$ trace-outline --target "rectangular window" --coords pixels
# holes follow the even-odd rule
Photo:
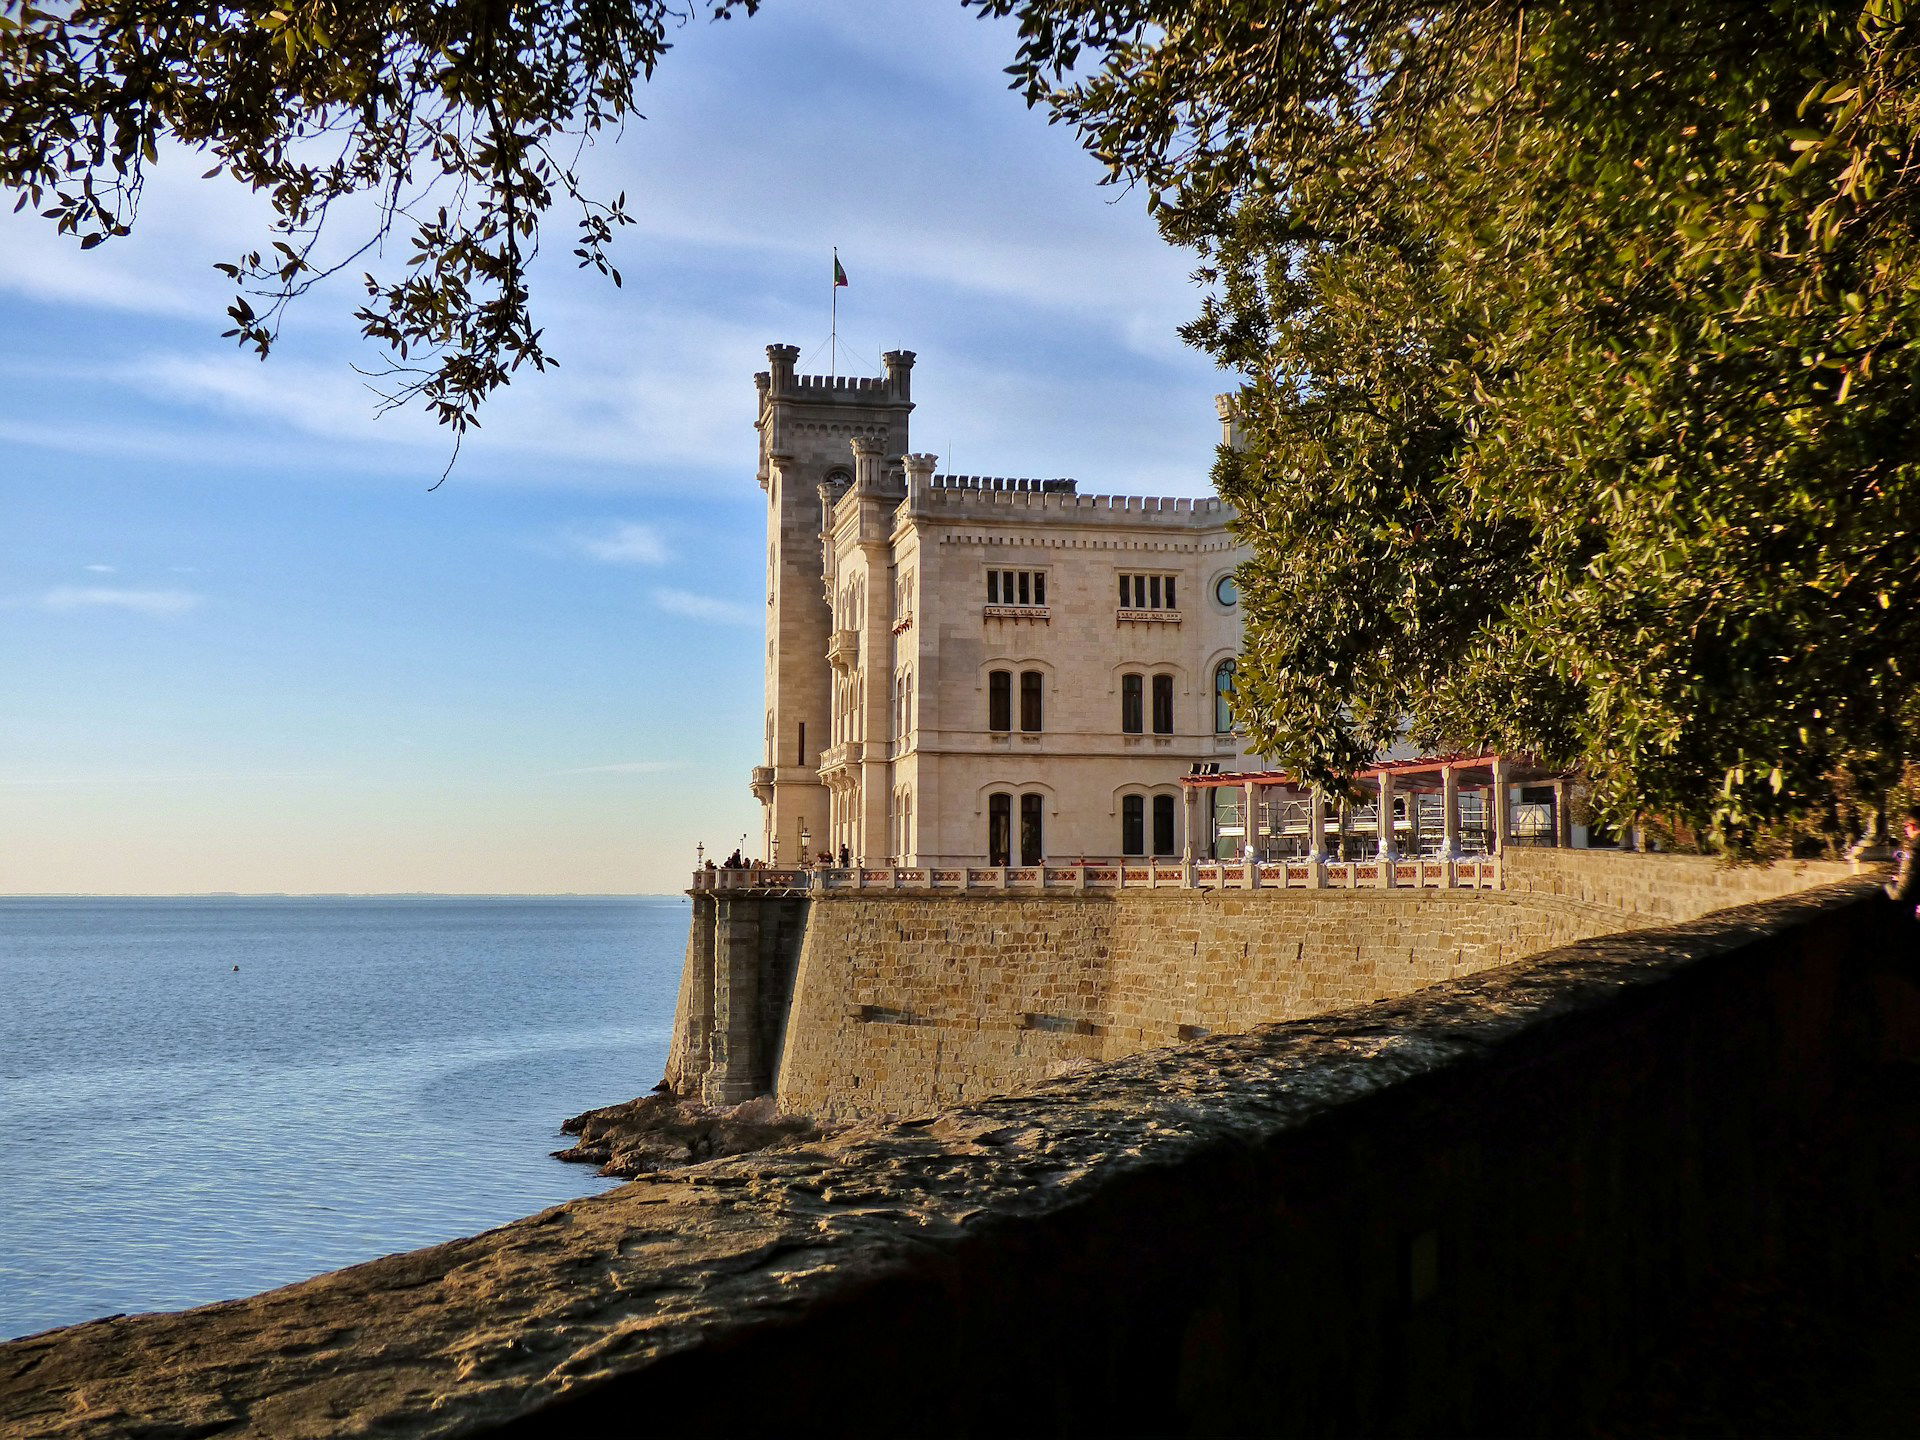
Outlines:
[[[1128,856],[1145,855],[1144,798],[1137,795],[1129,795],[1122,798],[1122,854]]]
[[[1176,577],[1171,575],[1142,573],[1138,574],[1124,574],[1119,577],[1120,608],[1153,612],[1165,612],[1177,609],[1177,592]]]
[[[1152,677],[1152,732],[1159,735],[1171,735],[1174,731],[1174,689],[1173,676],[1166,674],[1157,674]]]
[[[1175,798],[1166,794],[1153,797],[1153,833],[1154,855],[1159,856],[1170,856],[1175,854]]]
[[[803,767],[807,764],[806,735],[806,727],[805,722],[798,722],[797,754],[796,765]]]
[[[1010,861],[1011,816],[1011,796],[1006,793],[996,793],[989,796],[988,809],[989,834],[988,838],[989,864],[996,867],[1008,865]]]
[[[994,570],[987,570],[987,601],[989,605],[1012,606],[1045,606],[1047,602],[1046,573],[1038,570]]]
[[[1042,865],[1044,855],[1042,825],[1043,821],[1043,795],[1036,793],[1028,793],[1021,796],[1020,815],[1020,848],[1022,865]]]
[[[1007,732],[1011,730],[1011,687],[1012,671],[996,670],[989,673],[989,710],[988,723],[990,731]]]
[[[1020,729],[1025,732],[1038,732],[1043,728],[1042,691],[1043,674],[1037,671],[1024,671],[1021,675],[1021,708]]]
[[[1124,734],[1139,734],[1143,732],[1143,677],[1139,674],[1126,674],[1121,677],[1121,728]]]

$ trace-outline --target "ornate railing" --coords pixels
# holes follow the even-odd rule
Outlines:
[[[1302,889],[1501,889],[1501,862],[1497,856],[1482,856],[1453,860],[1430,858],[1352,861],[1197,862],[1127,861],[997,867],[928,866],[890,867],[721,868],[695,871],[692,888],[696,893],[751,891],[818,894],[871,892],[1012,893],[1030,894],[1135,889],[1181,889],[1207,891]]]

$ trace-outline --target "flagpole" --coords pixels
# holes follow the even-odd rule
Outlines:
[[[837,247],[833,249],[834,272],[831,278],[831,292],[830,361],[830,379],[837,378],[837,293],[839,286],[839,267],[837,257]]]

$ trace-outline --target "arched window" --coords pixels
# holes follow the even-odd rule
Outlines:
[[[1005,670],[989,671],[988,699],[989,703],[988,728],[994,732],[1009,732],[1012,727],[1012,672]]]
[[[1039,732],[1043,727],[1043,676],[1041,671],[1030,670],[1021,672],[1021,708],[1020,727],[1023,732]]]
[[[1143,702],[1144,677],[1137,673],[1128,673],[1121,676],[1121,732],[1127,734],[1139,734],[1144,732]]]
[[[1044,854],[1043,817],[1044,796],[1031,792],[1021,795],[1020,814],[1020,837],[1021,865],[1026,866],[1042,865]]]
[[[1137,795],[1123,796],[1121,805],[1122,823],[1121,852],[1124,856],[1140,856],[1145,854],[1145,806],[1144,797]]]
[[[1234,728],[1231,700],[1234,691],[1237,661],[1229,657],[1216,667],[1214,678],[1215,710],[1215,731],[1219,734],[1229,734]]]
[[[1174,678],[1171,674],[1161,673],[1152,676],[1151,689],[1152,715],[1152,732],[1158,735],[1171,735],[1174,731]]]
[[[1176,854],[1175,839],[1175,805],[1174,796],[1161,794],[1153,797],[1153,853],[1158,856],[1170,856]]]
[[[1001,867],[1011,863],[1011,811],[1012,797],[1009,793],[1002,792],[988,795],[988,862],[990,866]]]

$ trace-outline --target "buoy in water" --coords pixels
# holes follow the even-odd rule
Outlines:
[[[232,971],[235,973],[239,972],[240,968],[238,964],[234,964],[232,967]]]

